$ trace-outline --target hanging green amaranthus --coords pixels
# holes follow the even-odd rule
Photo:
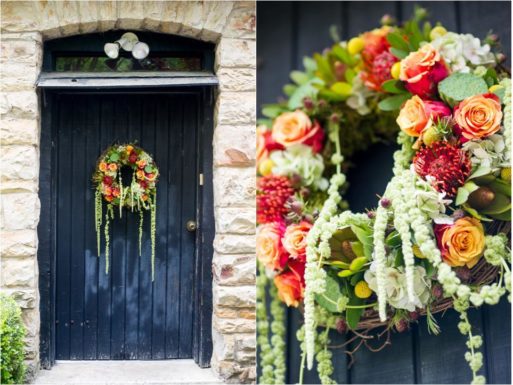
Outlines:
[[[98,256],[101,252],[101,227],[103,223],[103,200],[106,200],[105,224],[104,228],[105,244],[106,272],[109,273],[110,241],[110,228],[111,222],[114,217],[114,208],[118,207],[120,219],[123,216],[123,207],[139,212],[139,227],[138,242],[139,256],[141,256],[144,218],[144,211],[151,211],[151,269],[152,281],[154,280],[155,270],[156,213],[156,185],[159,172],[151,156],[140,148],[132,144],[113,145],[102,153],[97,163],[97,168],[92,179],[96,185],[95,200],[95,226],[97,237],[97,244]],[[121,169],[127,167],[132,169],[132,180],[128,186],[124,186]]]

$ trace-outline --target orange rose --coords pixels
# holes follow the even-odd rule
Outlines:
[[[106,201],[111,202],[114,198],[113,196],[109,195],[107,196],[105,196],[105,200],[108,200]]]
[[[277,222],[270,223],[267,223],[259,226],[257,230],[256,243],[256,255],[259,261],[269,268],[277,270],[281,270],[286,264],[288,257],[287,253],[283,247],[281,239],[284,231],[284,225]]]
[[[435,229],[438,245],[442,254],[443,260],[449,265],[454,267],[467,265],[468,269],[474,267],[483,254],[485,243],[485,236],[483,226],[479,220],[471,217],[458,218],[453,225],[436,225]]]
[[[407,90],[416,95],[423,97],[427,97],[436,93],[436,85],[448,75],[448,70],[445,63],[436,49],[430,44],[426,44],[417,51],[411,53],[401,61],[399,79],[406,82],[405,86]]]
[[[108,186],[104,185],[104,191],[103,189],[104,195],[112,195],[112,188]]]
[[[309,222],[304,221],[298,224],[293,224],[287,227],[283,237],[283,245],[286,251],[290,254],[292,258],[297,258],[305,255],[306,251],[306,237],[308,233],[312,226]]]
[[[129,153],[134,149],[133,146],[129,145],[127,145],[126,148],[126,152]]]
[[[287,306],[297,307],[304,296],[304,264],[297,262],[290,263],[290,270],[281,273],[275,276],[274,283],[276,286],[280,300],[286,303]]]
[[[436,101],[423,100],[415,94],[411,99],[407,100],[401,109],[398,117],[396,121],[400,128],[409,135],[415,137],[419,137],[426,130],[432,126],[434,121],[442,117],[451,115],[451,110],[444,103]]]
[[[107,163],[103,162],[100,162],[99,167],[100,171],[104,172],[107,171],[108,167]]]
[[[454,118],[461,131],[461,135],[468,140],[485,138],[499,131],[501,121],[503,116],[499,100],[496,95],[489,93],[490,94],[476,95],[468,98],[459,103],[454,112]]]
[[[114,171],[116,171],[118,167],[117,168],[117,164],[113,163],[110,163],[108,167],[109,167],[109,170]]]
[[[136,162],[136,163],[138,167],[138,168],[143,169],[146,165],[146,161],[144,160],[140,160]]]
[[[136,173],[137,178],[139,179],[143,179],[145,178],[145,174],[143,170],[138,170]]]
[[[143,194],[141,198],[143,201],[147,201],[149,197],[147,196],[149,195]]]
[[[286,112],[277,117],[274,122],[272,129],[272,139],[277,143],[286,147],[297,144],[311,145],[314,152],[319,152],[322,148],[322,141],[324,137],[324,134],[319,124],[313,124],[307,114],[300,110],[293,112]]]
[[[118,188],[114,188],[112,191],[112,195],[115,197],[119,197],[120,193],[120,190]]]

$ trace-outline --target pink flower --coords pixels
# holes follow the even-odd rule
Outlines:
[[[426,99],[436,94],[436,87],[439,82],[448,76],[449,72],[445,63],[436,49],[430,44],[426,44],[417,51],[411,53],[405,58],[401,62],[399,79],[405,82],[405,88],[412,93]]]
[[[283,245],[292,258],[298,259],[296,258],[304,259],[306,252],[306,237],[312,226],[311,224],[305,221],[300,222],[302,223],[289,225],[286,230],[283,237]]]
[[[411,99],[407,100],[401,109],[398,117],[396,121],[401,129],[410,136],[419,137],[424,131],[428,129],[438,120],[443,117],[451,115],[451,109],[442,102],[427,100],[423,100],[415,94]]]

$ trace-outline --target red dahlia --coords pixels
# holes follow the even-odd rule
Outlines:
[[[257,184],[257,223],[267,223],[282,220],[283,216],[287,214],[288,209],[284,206],[288,198],[293,195],[294,191],[288,178],[284,176],[269,175],[258,179]]]
[[[440,192],[444,192],[451,198],[456,196],[458,187],[462,186],[470,175],[471,171],[471,162],[466,152],[457,147],[446,142],[441,141],[435,143],[430,147],[426,147],[420,150],[414,158],[413,162],[416,173],[424,179],[429,176],[433,178],[432,184],[435,189]]]
[[[381,85],[386,81],[392,79],[391,72],[391,67],[399,60],[394,56],[387,50],[380,53],[375,57],[373,61],[366,66],[366,71],[362,72],[362,77],[366,85],[372,89],[377,91],[381,91]]]

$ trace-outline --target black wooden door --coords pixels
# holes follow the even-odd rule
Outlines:
[[[192,357],[195,254],[195,233],[186,231],[185,222],[196,219],[197,195],[197,143],[199,99],[196,94],[183,92],[163,93],[83,93],[58,94],[53,102],[52,129],[54,155],[52,173],[56,206],[55,222],[56,286],[55,316],[56,328],[56,360],[129,359],[163,359]],[[111,243],[110,272],[106,275],[104,251],[97,257],[94,218],[94,191],[91,179],[97,158],[109,144],[135,142],[152,155],[160,170],[160,177],[157,186],[157,207],[155,281],[151,281],[150,240],[150,214],[145,215],[142,254],[138,256],[138,214],[124,210],[122,219],[117,215],[111,226]]]

